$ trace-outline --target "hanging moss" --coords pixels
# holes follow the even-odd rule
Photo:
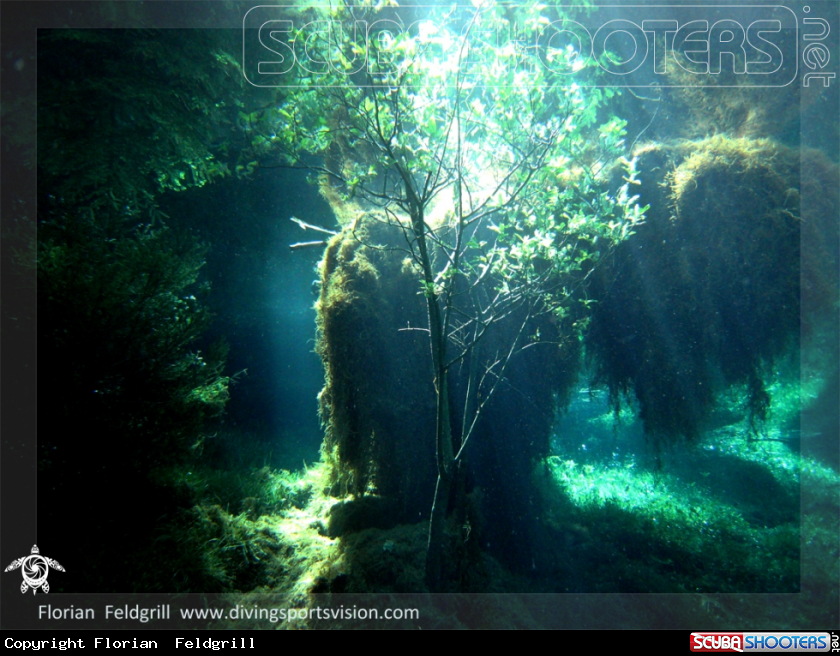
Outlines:
[[[435,477],[434,456],[434,395],[427,333],[421,330],[426,324],[423,296],[419,295],[418,276],[407,260],[401,233],[371,220],[354,223],[330,241],[321,265],[321,294],[317,306],[319,336],[317,350],[325,365],[325,386],[320,395],[320,410],[326,429],[323,454],[331,466],[331,483],[335,496],[372,494],[398,501],[397,515],[419,517],[431,503]]]
[[[623,393],[636,396],[647,432],[656,439],[696,438],[713,408],[717,392],[730,385],[746,385],[747,408],[753,421],[765,419],[772,403],[764,384],[764,373],[785,351],[797,345],[801,330],[807,332],[816,315],[834,301],[836,293],[826,273],[836,268],[836,257],[823,244],[836,242],[836,229],[830,222],[838,207],[836,188],[826,184],[820,206],[803,216],[800,205],[800,186],[831,179],[833,167],[823,156],[809,151],[798,152],[765,139],[733,139],[720,136],[672,146],[654,145],[639,150],[639,169],[653,173],[642,187],[642,200],[651,205],[647,221],[628,242],[620,246],[611,264],[598,273],[600,302],[596,305],[586,347],[595,366],[596,378],[608,385],[616,405]]]

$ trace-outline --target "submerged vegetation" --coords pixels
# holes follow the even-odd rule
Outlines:
[[[219,417],[229,397],[230,376],[224,372],[227,347],[224,341],[200,343],[212,319],[206,303],[210,285],[200,279],[207,248],[185,229],[175,226],[159,209],[154,195],[162,190],[199,187],[225,169],[216,166],[198,116],[207,121],[217,93],[234,91],[223,68],[212,77],[196,73],[207,69],[206,54],[222,42],[211,34],[183,44],[183,58],[173,64],[175,41],[159,40],[144,32],[90,32],[62,31],[47,33],[41,43],[39,137],[38,271],[39,357],[57,373],[39,378],[39,395],[55,425],[39,433],[39,496],[44,539],[78,532],[67,553],[87,574],[66,583],[78,591],[166,589],[173,574],[166,562],[150,568],[161,528],[195,499],[180,472],[201,452],[209,422]],[[80,532],[73,528],[80,498],[91,511]],[[179,91],[163,100],[156,92],[162,75]],[[122,61],[115,53],[126,53],[132,78],[126,85]],[[113,549],[113,539],[125,542],[128,556]]]
[[[614,405],[619,406],[622,395],[634,394],[648,433],[658,441],[678,438],[697,439],[706,426],[718,394],[734,385],[747,386],[746,403],[753,429],[767,417],[771,402],[763,377],[788,353],[800,345],[800,338],[829,316],[838,290],[830,272],[838,265],[831,244],[837,241],[837,226],[828,219],[838,206],[837,189],[829,189],[802,215],[799,182],[815,175],[822,180],[834,166],[822,154],[807,150],[796,151],[765,139],[715,137],[697,142],[648,146],[637,152],[642,170],[658,171],[641,192],[653,208],[633,239],[620,247],[610,265],[602,270],[586,349],[595,366],[595,380],[608,384]]]
[[[338,605],[355,594],[434,592],[565,592],[567,609],[551,620],[526,597],[486,597],[482,614],[451,600],[411,598],[427,627],[637,626],[796,627],[835,624],[840,575],[837,447],[838,169],[827,154],[790,142],[791,108],[780,99],[733,88],[725,103],[707,103],[711,89],[668,90],[645,100],[663,104],[647,116],[637,95],[597,86],[597,70],[578,65],[572,48],[555,53],[575,74],[561,78],[545,68],[526,76],[476,35],[478,14],[435,9],[438,28],[423,44],[403,36],[387,42],[416,66],[392,67],[383,56],[355,71],[360,44],[346,33],[328,57],[338,61],[334,79],[301,74],[297,89],[248,89],[236,54],[240,36],[223,32],[44,32],[39,42],[38,291],[41,413],[56,421],[39,433],[39,540],[61,542],[71,566],[55,591],[227,592],[230,605],[256,603],[273,594],[298,607]],[[257,269],[248,240],[224,251],[239,267],[207,269],[218,240],[270,204],[272,221],[290,214],[270,183],[293,169],[307,171],[313,184],[300,195],[327,201],[333,216],[303,217],[333,233],[317,266],[310,342],[270,347],[315,351],[323,364],[321,460],[296,472],[282,470],[243,427],[223,419],[231,397],[251,383],[228,370],[229,347],[213,328],[213,313],[227,310],[210,285],[228,272]],[[240,184],[252,195],[233,217],[163,214],[173,196],[213,198]],[[457,72],[476,57],[504,83],[491,86]],[[487,8],[495,17],[540,22],[542,7]],[[590,599],[581,593],[666,593],[667,609],[641,597]],[[774,110],[785,114],[784,135],[761,134]],[[388,16],[392,8],[355,8],[356,19]],[[325,626],[312,620],[265,623],[290,629]],[[424,49],[454,52],[452,62],[428,58]],[[312,281],[311,263],[288,275]],[[691,105],[692,121],[681,121],[674,109]],[[306,19],[324,19],[326,10],[307,9]],[[292,294],[276,302],[291,316]],[[277,373],[294,386],[297,371]]]
[[[205,249],[188,236],[175,234],[152,215],[147,222],[127,226],[127,219],[138,217],[108,206],[78,214],[72,208],[39,225],[38,273],[39,357],[62,375],[44,376],[39,383],[40,398],[49,400],[50,416],[59,423],[41,433],[38,446],[43,521],[56,531],[64,531],[77,499],[98,499],[91,529],[78,536],[68,554],[93,568],[110,564],[113,550],[98,537],[108,532],[149,548],[156,519],[178,507],[184,490],[166,483],[170,472],[186,465],[203,444],[205,423],[221,413],[228,398],[229,377],[223,371],[227,348],[222,342],[199,350],[197,342],[211,320],[202,299],[207,290],[197,283]],[[136,567],[120,567],[129,585],[146,578],[139,558]],[[102,495],[102,490],[122,490],[124,494]]]

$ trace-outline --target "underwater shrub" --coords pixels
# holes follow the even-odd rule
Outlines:
[[[76,413],[78,404],[92,403],[103,411],[91,414],[123,421],[120,417],[143,414],[131,431],[159,442],[169,451],[164,458],[170,462],[177,444],[183,446],[182,435],[194,436],[206,416],[217,415],[227,401],[227,378],[219,374],[225,358],[225,347],[213,348],[208,356],[190,349],[209,325],[210,315],[199,299],[209,288],[197,282],[206,249],[189,235],[176,233],[152,215],[148,223],[110,228],[100,215],[69,212],[58,221],[42,224],[39,248],[39,333],[49,351],[50,360],[64,362],[67,379],[61,382],[63,412]],[[166,422],[178,415],[180,431],[160,431],[157,422]]]
[[[166,587],[167,564],[143,562],[108,569],[112,558],[127,558],[113,553],[113,545],[121,540],[126,551],[147,547],[163,517],[174,518],[180,508],[191,504],[192,494],[187,484],[173,482],[169,473],[188,462],[192,453],[202,445],[204,424],[221,413],[228,398],[229,378],[222,373],[227,348],[221,344],[202,352],[195,348],[211,317],[200,299],[206,288],[197,281],[204,261],[204,247],[187,234],[179,234],[165,226],[154,212],[148,217],[122,215],[118,207],[105,210],[68,210],[51,220],[44,220],[39,230],[38,302],[39,314],[39,356],[54,372],[39,379],[39,403],[46,422],[39,434],[39,504],[44,533],[74,534],[73,547],[79,574],[69,586],[75,590],[126,590],[140,584]],[[149,568],[159,577],[150,583]]]
[[[435,481],[435,445],[428,437],[435,427],[435,408],[424,300],[417,292],[417,271],[399,248],[401,236],[373,213],[360,218],[330,241],[321,265],[321,294],[317,304],[319,335],[317,350],[324,362],[326,382],[319,399],[326,432],[322,451],[327,462],[333,496],[368,497],[358,512],[342,505],[333,507],[331,533],[340,534],[373,526],[385,527],[427,519]],[[520,352],[515,365],[508,370],[505,382],[477,426],[475,445],[464,465],[466,490],[481,488],[482,504],[495,519],[486,526],[485,538],[497,545],[496,551],[515,561],[525,552],[522,536],[527,531],[535,500],[528,475],[534,461],[548,454],[555,409],[563,403],[577,378],[580,361],[580,340],[561,340],[562,331],[573,332],[571,317],[560,320],[552,314],[530,319],[527,330],[531,340],[544,339],[544,344]],[[523,317],[515,315],[488,334],[481,352],[493,355],[508,346]],[[460,367],[449,372],[452,398],[464,398],[468,395],[469,367]],[[453,405],[453,424],[459,432],[464,416],[464,408]],[[481,522],[474,513],[471,522]]]
[[[39,33],[38,88],[38,264],[39,356],[56,374],[39,376],[39,401],[43,422],[39,436],[39,502],[44,531],[80,534],[74,545],[78,577],[66,585],[75,590],[167,589],[175,579],[176,564],[153,548],[160,531],[178,534],[197,498],[196,481],[188,467],[201,452],[207,427],[224,409],[231,380],[223,371],[228,346],[202,342],[211,317],[204,303],[209,288],[199,280],[207,248],[156,209],[161,193],[194,189],[230,174],[250,145],[247,113],[252,102],[236,58],[237,36],[226,30],[49,30]],[[115,541],[124,545],[122,553],[113,549]]]
[[[837,212],[837,189],[827,185],[820,205],[803,216],[800,205],[800,186],[831,179],[833,167],[823,155],[809,151],[800,152],[767,140],[718,136],[697,142],[648,146],[638,150],[639,168],[659,174],[643,182],[641,196],[651,206],[647,220],[628,241],[619,246],[610,265],[597,273],[599,291],[585,345],[594,366],[596,379],[607,384],[615,405],[624,394],[637,397],[645,429],[655,439],[696,438],[712,410],[718,392],[733,385],[746,386],[747,410],[753,422],[765,419],[772,403],[764,384],[764,371],[799,342],[799,337],[836,301],[836,290],[829,277],[837,262],[828,244],[836,243],[836,228],[829,219]]]

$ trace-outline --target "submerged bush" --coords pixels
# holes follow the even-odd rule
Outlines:
[[[434,392],[430,378],[431,368],[426,334],[416,330],[399,329],[424,326],[425,310],[422,297],[417,294],[416,273],[410,263],[403,265],[405,254],[398,249],[400,235],[370,219],[330,240],[321,267],[321,294],[317,304],[319,337],[316,349],[324,362],[326,385],[319,397],[321,415],[327,428],[322,453],[329,463],[334,495],[375,493],[392,497],[401,505],[400,516],[425,514],[434,481],[434,443],[426,437],[434,430]]]
[[[227,400],[229,378],[222,373],[227,348],[222,343],[203,353],[195,348],[211,317],[199,299],[205,288],[197,282],[205,250],[188,235],[174,233],[156,216],[123,215],[110,206],[97,211],[69,209],[53,220],[43,222],[40,231],[38,281],[39,355],[55,374],[40,377],[39,388],[41,411],[53,421],[39,436],[39,501],[46,532],[67,532],[69,520],[77,533],[68,561],[76,557],[78,578],[67,586],[71,589],[112,590],[149,581],[147,562],[105,571],[113,556],[113,540],[128,539],[127,550],[149,543],[159,520],[191,502],[189,486],[172,484],[168,472],[185,463],[192,450],[201,446],[205,421],[220,414]],[[166,567],[157,562],[150,567],[165,579]]]

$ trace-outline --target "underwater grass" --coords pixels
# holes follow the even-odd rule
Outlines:
[[[822,587],[837,590],[837,499],[840,488],[840,476],[828,466],[798,454],[799,430],[788,429],[803,396],[814,396],[816,383],[801,387],[781,380],[774,381],[774,418],[755,433],[746,418],[706,432],[699,443],[646,452],[637,424],[613,417],[603,393],[577,400],[570,419],[560,421],[561,436],[554,440],[555,454],[545,461],[555,490],[549,492],[549,524],[555,534],[566,535],[564,558],[571,562],[560,567],[567,591],[780,593],[801,591],[806,585],[800,580],[800,569],[808,576],[807,587],[812,592],[813,572],[830,579]],[[720,408],[722,417],[733,417],[743,399],[733,393],[730,406]],[[807,555],[799,547],[812,546]]]
[[[653,592],[679,591],[694,592],[796,592],[799,584],[799,525],[793,522],[770,527],[755,525],[743,511],[721,500],[693,482],[685,484],[674,474],[641,470],[634,463],[600,466],[552,457],[548,460],[554,477],[575,508],[572,514],[578,524],[598,533],[604,560],[612,564],[606,571],[601,567],[590,582],[598,591]]]
[[[184,549],[197,551],[199,555],[183,575],[193,589],[231,593],[268,592],[291,595],[298,601],[305,600],[316,578],[340,556],[319,518],[327,516],[332,500],[323,494],[325,476],[322,464],[296,472],[274,470],[269,467],[255,468],[248,474],[219,470],[195,471],[190,479],[203,490],[203,500],[188,512],[189,529],[179,542]]]

